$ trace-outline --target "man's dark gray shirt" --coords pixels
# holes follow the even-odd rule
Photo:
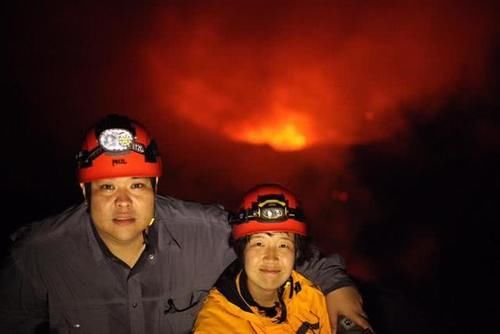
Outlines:
[[[52,333],[149,333],[189,333],[204,298],[221,273],[236,257],[229,245],[230,227],[227,222],[227,214],[221,207],[183,201],[169,197],[157,196],[155,223],[148,229],[145,249],[136,265],[130,268],[110,253],[95,231],[85,204],[71,208],[57,216],[27,226],[15,233],[13,246],[0,273],[0,333],[36,333],[48,331]],[[335,255],[325,258],[318,258],[317,253],[315,258],[298,269],[327,292],[353,283],[345,272],[342,259]]]

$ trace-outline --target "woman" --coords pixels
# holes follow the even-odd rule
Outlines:
[[[327,334],[331,333],[325,298],[322,292],[306,278],[294,270],[295,264],[306,259],[309,253],[306,235],[306,226],[303,213],[295,196],[280,185],[259,185],[252,189],[245,195],[239,212],[231,218],[233,246],[238,256],[239,264],[224,274],[210,292],[197,318],[194,328],[194,333],[316,333]]]

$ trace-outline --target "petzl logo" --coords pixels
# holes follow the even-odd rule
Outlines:
[[[126,160],[122,159],[113,159],[112,162],[112,166],[121,165],[127,164]]]

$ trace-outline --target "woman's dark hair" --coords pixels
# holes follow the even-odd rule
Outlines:
[[[294,242],[295,244],[295,266],[299,266],[312,257],[311,241],[310,237],[297,234],[295,234]],[[243,258],[244,250],[249,241],[251,236],[250,235],[236,240],[231,239],[231,244],[236,253],[239,260],[242,264],[244,263]]]

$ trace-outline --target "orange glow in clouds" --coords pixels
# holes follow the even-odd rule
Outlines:
[[[268,144],[275,149],[278,150],[288,151],[299,150],[305,147],[307,143],[307,139],[306,136],[298,131],[297,126],[291,123],[274,122],[266,126],[261,126],[254,129],[243,129],[240,134],[236,133],[235,138],[254,144]]]
[[[235,127],[225,127],[224,131],[228,137],[236,140],[258,145],[262,145],[266,144],[278,151],[293,151],[300,150],[311,144],[314,140],[314,136],[309,133],[309,126],[312,122],[306,113],[301,113],[278,105],[271,108],[270,112],[261,114],[259,118],[253,117],[252,119],[244,121],[240,120]]]
[[[255,144],[267,144],[277,150],[298,150],[316,144],[352,145],[385,138],[405,128],[404,107],[429,98],[437,101],[451,93],[459,85],[473,89],[483,80],[484,60],[492,33],[488,11],[478,5],[466,5],[449,1],[424,5],[420,2],[387,5],[377,2],[363,6],[349,2],[334,2],[318,6],[291,4],[284,7],[256,3],[219,6],[208,4],[189,9],[193,15],[171,9],[158,13],[152,39],[146,42],[145,53],[154,95],[162,109],[186,120],[201,128],[221,134],[230,139]]]

